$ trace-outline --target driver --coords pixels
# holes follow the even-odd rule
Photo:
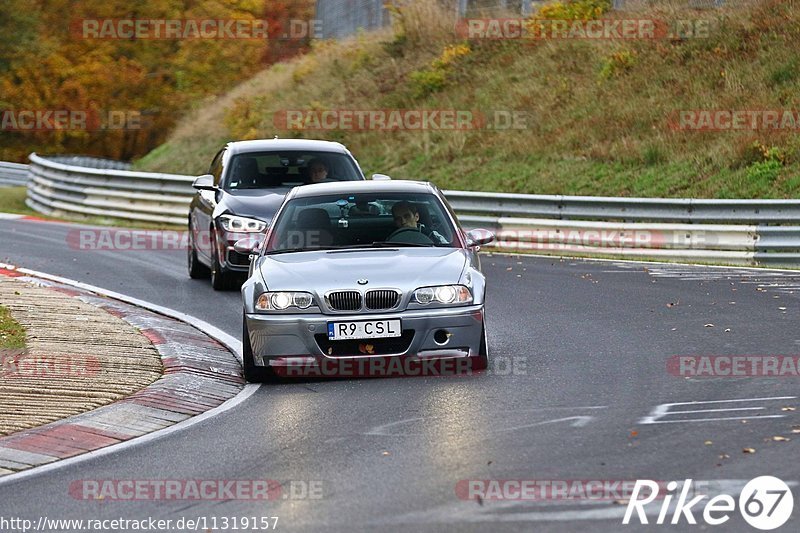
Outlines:
[[[307,167],[309,172],[310,183],[326,183],[334,181],[328,178],[328,166],[322,158],[316,157],[309,162]]]
[[[430,231],[423,225],[419,223],[419,213],[417,207],[413,204],[404,200],[396,203],[392,206],[392,212],[394,223],[398,230],[406,229],[411,229],[419,231],[431,239],[436,244],[447,244],[446,240],[442,235],[435,231]]]
[[[392,208],[392,213],[395,225],[398,229],[403,228],[408,228],[417,229],[419,220],[419,215],[417,207],[406,201],[401,201],[394,204]]]

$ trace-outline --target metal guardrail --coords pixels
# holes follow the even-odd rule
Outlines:
[[[57,216],[61,214],[107,217],[141,221],[182,225],[186,223],[189,203],[195,191],[191,187],[194,178],[190,176],[139,172],[109,168],[95,168],[66,164],[58,158],[44,158],[34,153],[30,155],[31,178],[28,186],[27,205],[38,212]],[[98,165],[116,166],[106,160],[91,160]]]
[[[449,200],[456,211],[483,215],[540,217],[545,218],[615,220],[635,222],[736,223],[768,224],[777,223],[800,223],[800,200],[733,200],[697,199],[628,198],[585,196],[534,195],[456,191],[446,191]]]
[[[125,162],[111,159],[88,156],[76,155],[59,155],[57,156],[47,156],[48,160],[72,166],[86,167],[100,169],[123,170],[130,170],[132,164]]]
[[[458,191],[444,191],[462,223],[469,227],[483,227],[495,231],[498,237],[496,245],[503,250],[529,251],[565,255],[618,256],[629,258],[710,262],[731,264],[800,267],[800,200],[739,200],[630,198],[548,195],[531,195]]]
[[[497,233],[497,241],[489,248],[505,251],[535,252],[567,256],[578,255],[736,264],[800,267],[800,200],[728,200],[633,198],[531,195],[458,191],[444,191],[465,228],[489,228]],[[31,157],[27,204],[32,208],[46,214],[78,214],[184,225],[187,219],[189,202],[194,193],[191,176],[81,167],[67,164],[56,158],[45,158],[33,153]]]
[[[0,162],[0,187],[17,186],[25,186],[28,180],[28,165],[8,162]]]

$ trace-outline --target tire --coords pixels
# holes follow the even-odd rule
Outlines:
[[[485,322],[485,319],[482,325],[481,341],[479,349],[478,357],[474,358],[474,361],[472,367],[473,370],[486,370],[489,365],[489,360],[488,341]]]
[[[249,383],[263,383],[276,381],[276,377],[273,371],[268,368],[255,365],[254,358],[248,332],[246,321],[243,316],[243,327],[242,342],[243,348],[242,352],[243,364],[243,375],[245,380]]]
[[[210,273],[209,268],[200,263],[198,259],[194,239],[193,230],[190,223],[189,228],[189,242],[187,263],[189,275],[191,279],[204,279],[209,277]]]
[[[217,242],[214,230],[212,230],[211,243],[211,254],[212,258],[210,271],[211,283],[213,289],[218,291],[229,290],[232,285],[232,275],[228,273],[223,272],[219,259]]]

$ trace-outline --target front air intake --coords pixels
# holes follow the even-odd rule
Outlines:
[[[388,310],[396,307],[399,302],[400,296],[400,292],[392,289],[382,289],[380,290],[371,290],[366,293],[365,298],[365,305],[368,310]]]
[[[326,299],[330,308],[336,311],[357,311],[361,309],[362,305],[361,294],[357,291],[336,291],[329,294]]]

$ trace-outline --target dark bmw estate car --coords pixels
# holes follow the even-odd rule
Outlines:
[[[193,185],[197,192],[190,205],[188,263],[189,275],[193,278],[210,277],[213,288],[218,290],[229,288],[237,278],[241,279],[246,276],[249,265],[249,257],[234,251],[234,243],[241,238],[257,236],[265,232],[287,193],[295,186],[316,183],[332,183],[344,181],[363,181],[365,178],[357,162],[347,149],[339,143],[315,140],[275,139],[231,142],[218,152],[211,163],[208,174],[198,177]]]

